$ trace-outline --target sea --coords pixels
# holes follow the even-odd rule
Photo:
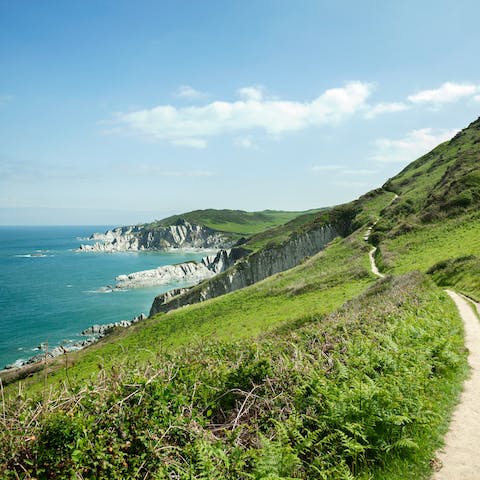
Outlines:
[[[192,260],[200,260],[204,254],[196,252],[123,252],[115,253],[77,252],[80,243],[92,243],[86,240],[93,232],[103,232],[112,226],[80,226],[36,227],[0,226],[0,371],[5,365],[18,364],[40,353],[41,346],[47,344],[49,349],[61,345],[65,345],[82,340],[81,332],[92,325],[131,319],[142,313],[148,314],[154,298],[158,294],[184,284],[175,283],[154,287],[136,289],[107,291],[104,287],[115,284],[115,277],[119,275]]]

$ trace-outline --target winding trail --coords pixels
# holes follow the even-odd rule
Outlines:
[[[480,476],[480,323],[471,306],[465,298],[451,290],[445,290],[455,303],[464,322],[465,334],[465,344],[469,351],[468,361],[471,368],[470,376],[465,382],[460,401],[453,414],[449,429],[445,437],[445,445],[437,454],[440,469],[432,475],[432,480],[478,480]],[[476,310],[480,313],[480,305],[475,303]]]
[[[377,247],[373,247],[369,252],[369,256],[371,269],[372,273],[379,277],[379,278],[383,278],[386,276],[383,274],[379,271],[375,261],[374,255],[377,249]],[[363,237],[364,241],[368,243],[369,238],[371,234],[372,230],[378,221],[378,220],[370,226],[366,231]],[[396,196],[394,200],[397,198]]]
[[[460,400],[453,413],[448,432],[444,438],[445,444],[443,448],[437,452],[437,457],[434,462],[435,471],[430,480],[480,480],[480,320],[480,304],[473,301],[462,295],[450,290],[445,290],[455,303],[464,324],[465,334],[465,344],[469,352],[468,361],[470,368],[470,376],[464,383]],[[372,273],[381,278],[386,276],[379,271],[374,258],[376,246],[369,251],[370,264]],[[367,243],[375,223],[365,231],[364,239]],[[479,317],[474,312],[475,307]]]
[[[369,255],[371,268],[372,273],[381,278],[385,278],[385,275],[381,273],[378,269],[377,264],[376,266],[374,255],[378,247],[374,247],[369,251]]]

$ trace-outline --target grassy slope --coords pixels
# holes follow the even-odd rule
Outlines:
[[[266,210],[259,212],[249,212],[238,210],[224,210],[208,209],[194,211],[172,216],[162,220],[145,225],[152,228],[163,226],[171,225],[181,218],[185,219],[190,222],[200,225],[204,225],[212,229],[236,235],[249,236],[283,224],[301,215],[318,211],[319,210],[312,210],[304,212]]]
[[[443,287],[449,287],[461,292],[480,303],[480,260],[479,256],[472,255],[468,255],[463,257],[459,257],[439,262],[430,268],[428,271],[432,276],[437,284]]]
[[[372,237],[379,245],[377,260],[379,264],[386,272],[397,274],[419,269],[425,272],[437,263],[470,255],[480,256],[480,120],[477,120],[450,141],[443,144],[411,164],[398,175],[385,184],[385,188],[392,190],[399,194],[398,200],[384,211]],[[463,273],[463,281],[450,284],[461,286],[461,290],[478,298],[480,294],[478,284],[465,263]],[[449,284],[443,272],[443,285]]]
[[[224,296],[157,316],[127,330],[118,329],[117,333],[85,351],[70,355],[70,361],[76,363],[69,371],[69,376],[80,379],[96,373],[100,364],[107,368],[122,361],[126,356],[137,362],[151,360],[160,352],[170,352],[189,344],[200,343],[213,337],[220,341],[253,337],[270,329],[289,322],[300,323],[317,319],[339,307],[343,302],[356,296],[368,286],[374,278],[369,272],[365,245],[358,240],[353,239],[348,242],[336,242],[328,249],[292,270],[278,274],[262,282]],[[49,384],[66,378],[59,358],[57,371],[50,374]],[[34,377],[31,388],[38,390],[44,387]]]
[[[269,245],[278,245],[288,239],[291,235],[303,230],[311,228],[314,224],[328,223],[330,214],[335,211],[335,208],[329,210],[313,212],[298,216],[289,222],[279,226],[251,236],[243,246],[252,250],[257,250]],[[382,209],[394,198],[394,194],[390,192],[378,189],[368,193],[355,202],[351,202],[351,205],[359,211],[353,221],[356,226],[360,226],[365,224],[374,222]]]
[[[419,273],[384,279],[337,311],[338,307],[376,281],[368,272],[367,246],[360,240],[365,226],[348,239],[334,242],[327,250],[294,269],[232,294],[151,319],[76,355],[74,368],[51,373],[43,389],[41,374],[26,383],[28,394],[17,398],[9,388],[8,410],[0,436],[0,454],[9,465],[11,478],[26,469],[43,479],[41,469],[67,479],[73,471],[82,471],[84,478],[170,478],[253,478],[257,479],[322,478],[422,479],[430,473],[430,459],[439,444],[466,371],[461,322],[451,301],[428,279]],[[371,223],[384,211],[372,238],[379,244],[383,266],[395,274],[413,269],[426,270],[438,260],[476,252],[478,233],[476,166],[476,132],[471,130],[419,160],[385,185],[401,197],[387,208],[393,193],[373,192],[355,204],[357,225]],[[429,271],[437,283],[470,287],[474,284],[462,272],[478,265],[476,258],[441,264]],[[260,244],[284,238],[285,230],[279,229],[260,240]],[[319,216],[295,226],[308,228]]]
[[[446,427],[445,416],[450,410],[465,372],[465,355],[462,349],[462,327],[453,305],[434,285],[419,274],[381,282],[334,314],[296,326],[286,324],[254,340],[203,343],[176,353],[164,354],[147,364],[140,364],[131,358],[101,371],[99,380],[79,385],[66,383],[63,391],[47,391],[31,401],[18,398],[9,411],[0,434],[0,459],[8,468],[4,478],[13,478],[25,470],[40,478],[66,478],[79,471],[83,477],[100,479],[147,478],[269,479],[308,478],[349,479],[353,473],[360,478],[419,479],[429,472],[429,461]]]
[[[461,324],[450,301],[432,284],[419,275],[383,283],[336,313],[331,313],[376,281],[369,272],[368,247],[362,240],[363,228],[345,240],[335,241],[328,249],[299,266],[243,290],[149,320],[126,331],[120,331],[94,347],[70,357],[76,365],[51,372],[43,384],[43,373],[26,382],[21,397],[15,385],[8,389],[9,411],[0,435],[0,451],[8,465],[11,478],[25,469],[42,478],[41,470],[55,473],[56,478],[68,478],[74,470],[89,478],[165,478],[175,472],[182,478],[348,478],[351,471],[363,478],[418,478],[430,470],[428,461],[439,440],[465,369],[461,348]],[[358,221],[375,219],[392,198],[391,192],[377,192],[363,198]],[[22,438],[36,439],[25,443]]]

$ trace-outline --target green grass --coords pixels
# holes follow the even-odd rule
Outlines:
[[[292,319],[255,339],[205,342],[160,355],[141,365],[129,355],[102,369],[97,379],[77,384],[74,380],[35,396],[18,395],[7,407],[0,431],[0,464],[6,466],[2,478],[76,478],[115,479],[131,478],[228,479],[346,479],[355,478],[422,479],[430,473],[430,464],[466,372],[461,323],[450,299],[421,274],[410,274],[403,277],[385,279],[336,312],[301,322]]]
[[[316,228],[318,224],[327,223],[331,223],[331,216],[342,207],[336,207],[332,209],[319,212],[305,214],[297,217],[289,222],[277,227],[252,236],[248,240],[243,246],[254,251],[269,246],[276,245],[280,245],[293,235],[312,228]],[[394,197],[394,193],[379,189],[377,189],[361,197],[356,201],[344,206],[346,208],[351,208],[354,213],[352,220],[352,225],[356,228],[366,224],[371,224],[377,220],[383,208],[387,206]]]
[[[443,287],[452,288],[468,296],[478,302],[480,302],[480,257],[473,255],[460,257],[439,262],[430,268],[427,273],[431,274],[437,284]]]
[[[439,223],[425,225],[391,239],[386,239],[381,242],[379,248],[381,254],[378,259],[381,267],[388,273],[403,273],[417,269],[425,272],[437,262],[467,255],[480,255],[480,217],[478,213],[474,213]]]
[[[152,359],[160,352],[171,352],[186,345],[205,342],[213,337],[220,341],[253,337],[283,324],[307,322],[333,311],[345,301],[357,295],[373,281],[366,254],[367,246],[359,240],[352,238],[345,241],[336,241],[328,249],[295,268],[277,275],[244,289],[210,300],[156,316],[126,330],[118,329],[116,333],[98,344],[78,354],[69,354],[75,365],[69,369],[70,377],[80,379],[97,373],[99,363],[107,368],[127,356],[138,362],[144,362]],[[57,369],[49,375],[49,384],[65,378],[65,372],[59,359]],[[26,383],[33,384],[31,388],[39,390],[44,387],[38,382],[40,374]]]
[[[47,369],[20,383],[7,386],[0,421],[0,466],[4,478],[47,478],[256,479],[427,479],[467,371],[462,323],[454,304],[442,290],[446,285],[478,298],[480,263],[479,180],[480,124],[478,120],[456,137],[415,162],[385,185],[353,202],[320,213],[211,211],[191,211],[188,220],[238,235],[257,233],[272,225],[278,227],[250,238],[252,249],[281,244],[291,236],[331,223],[345,235],[358,228],[349,238],[335,240],[328,248],[291,270],[276,275],[243,290],[154,317],[125,330],[118,329],[90,349],[56,359]],[[381,217],[370,239],[378,245],[379,267],[392,275],[379,281],[369,272],[368,246],[361,238],[367,226]],[[391,203],[395,191],[400,198]]]
[[[257,212],[249,212],[238,210],[223,210],[208,209],[204,210],[197,210],[169,217],[165,219],[145,225],[150,228],[171,225],[181,218],[195,224],[206,226],[215,230],[240,236],[249,236],[283,224],[301,215],[320,211],[321,209],[300,212],[292,211],[280,211],[268,210]]]

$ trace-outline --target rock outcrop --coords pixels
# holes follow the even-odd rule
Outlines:
[[[152,250],[161,250],[165,251],[177,249],[217,249],[229,247],[231,243],[230,239],[222,233],[201,225],[194,225],[181,218],[174,225],[154,227],[147,225],[120,227],[102,233],[95,233],[89,239],[97,241],[93,244],[82,244],[78,251],[105,252]]]
[[[42,352],[33,356],[26,360],[20,359],[11,364],[5,365],[4,370],[8,370],[19,369],[31,365],[38,364],[57,357],[63,354],[83,349],[96,342],[108,334],[113,328],[118,327],[126,328],[138,322],[147,319],[146,315],[143,313],[130,320],[123,320],[107,324],[93,325],[80,333],[87,338],[80,341],[65,344],[49,349],[47,345],[41,344],[35,349]]]
[[[341,228],[330,225],[325,225],[306,232],[294,234],[287,240],[280,245],[270,246],[246,256],[242,257],[241,253],[245,254],[247,250],[239,248],[229,251],[219,252],[216,257],[217,261],[211,260],[218,266],[219,270],[224,269],[225,271],[206,281],[190,289],[173,292],[167,292],[156,297],[150,311],[150,316],[219,296],[255,283],[272,275],[291,268],[297,265],[306,257],[311,256],[317,253],[336,237],[344,233]],[[236,254],[240,255],[238,259],[233,259]],[[237,253],[232,256],[233,250]],[[226,264],[230,267],[225,269]]]
[[[97,338],[104,336],[113,328],[118,327],[126,328],[138,322],[147,319],[146,315],[142,313],[131,320],[123,320],[107,324],[103,324],[99,325],[97,324],[93,325],[86,329],[81,332],[82,335],[87,336],[93,336]]]
[[[209,268],[203,263],[199,263],[192,261],[178,264],[162,266],[155,269],[151,269],[118,276],[116,278],[116,284],[115,288],[120,289],[141,288],[167,284],[174,282],[185,282],[192,285],[211,277],[215,275],[215,271]]]

